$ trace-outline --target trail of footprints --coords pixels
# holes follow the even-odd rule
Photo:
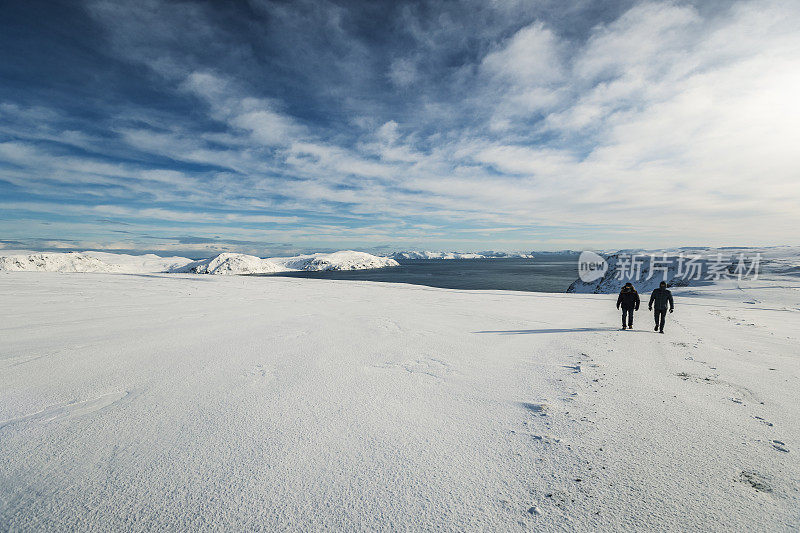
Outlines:
[[[697,383],[702,383],[710,385],[721,385],[726,387],[735,394],[726,398],[733,403],[745,407],[752,405],[764,405],[764,402],[754,393],[748,388],[725,380],[719,379],[718,374],[713,374],[709,376],[702,376],[683,371],[676,374],[681,380]],[[788,448],[781,440],[767,439],[773,449],[785,453],[789,452]],[[770,428],[775,427],[773,423],[758,415],[751,415],[752,419],[762,425]],[[716,370],[716,367],[709,366],[707,362],[698,360],[691,356],[684,357],[684,359],[704,366],[711,370]],[[688,347],[687,343],[672,342],[675,346]],[[694,344],[693,347],[697,348],[699,344]]]
[[[556,454],[540,453],[533,459],[537,463],[559,461],[559,465],[553,468],[564,473],[563,478],[554,480],[548,489],[540,492],[532,490],[530,495],[533,501],[522,509],[527,519],[533,519],[548,512],[563,514],[566,509],[580,500],[582,506],[599,504],[597,500],[591,495],[592,481],[596,481],[600,470],[606,470],[605,466],[598,466],[602,461],[584,459],[588,455],[598,455],[603,452],[603,448],[580,449],[580,453],[567,441],[551,433],[553,418],[562,418],[561,422],[569,424],[591,424],[595,422],[586,417],[576,418],[570,411],[570,405],[579,395],[579,391],[570,385],[554,402],[544,399],[518,402],[517,406],[525,410],[527,415],[522,423],[524,429],[520,431],[510,430],[512,434],[531,441],[544,450],[558,451]],[[558,379],[559,382],[568,382],[578,373],[594,391],[598,392],[600,379],[605,373],[593,379],[584,370],[599,368],[586,353],[581,353],[575,361],[560,365],[565,371],[564,378]],[[600,514],[602,508],[598,507],[594,514]],[[528,526],[522,519],[519,524]],[[566,463],[563,458],[570,458]]]
[[[745,407],[753,405],[764,405],[763,401],[748,388],[720,379],[716,373],[709,376],[702,376],[683,371],[675,375],[684,381],[713,385],[723,385],[735,394],[726,398],[733,403]],[[767,476],[751,470],[742,470],[736,481],[749,486],[758,492],[771,493],[773,489]],[[767,437],[764,441],[774,450],[781,453],[790,453],[789,448],[783,441]],[[752,414],[750,418],[769,429],[775,427],[773,423],[758,415]],[[693,356],[686,356],[684,360],[705,366],[710,370],[717,370],[705,361],[695,359]],[[673,345],[685,348],[690,348],[690,343],[678,342],[672,342]],[[699,344],[693,343],[691,347],[698,348]]]
[[[519,402],[519,406],[527,411],[529,415],[523,423],[526,431],[510,432],[530,439],[544,447],[562,446],[568,452],[572,451],[570,445],[558,437],[547,432],[551,427],[549,418],[556,410],[548,401],[544,400]],[[576,496],[587,494],[588,485],[583,481],[593,476],[591,471],[588,476],[573,476],[571,490],[553,490],[537,497],[535,504],[526,508],[525,513],[530,519],[541,515],[551,506],[562,509],[575,501]],[[745,407],[764,404],[756,394],[746,387],[720,379],[718,374],[703,376],[687,372],[680,372],[676,376],[684,381],[726,387],[735,394],[727,399]],[[773,492],[772,480],[769,476],[752,470],[743,470],[733,481],[745,484],[758,492],[767,494]],[[587,354],[581,353],[577,361],[561,365],[570,374],[582,374],[584,369],[598,367]],[[557,414],[569,417],[569,412],[566,408],[578,395],[578,391],[572,390],[559,399],[565,409]],[[782,440],[766,439],[771,448],[780,453],[791,453],[788,447]],[[758,415],[752,415],[752,419],[766,428],[775,428],[773,423]],[[685,360],[701,365],[712,371],[717,369],[705,362],[688,355]],[[688,349],[700,348],[698,343],[672,342],[676,346]],[[583,466],[589,471],[593,470],[588,461],[579,461],[576,456],[576,468]],[[600,381],[602,375],[587,382],[591,386],[601,388]],[[568,419],[573,422],[593,423],[583,416],[580,420]],[[605,465],[599,468],[605,471]]]
[[[756,323],[748,322],[743,319],[728,315],[723,315],[722,310],[712,309],[710,312],[711,314],[735,323],[735,325],[739,326],[756,327]],[[744,302],[747,303],[756,303],[754,302]]]

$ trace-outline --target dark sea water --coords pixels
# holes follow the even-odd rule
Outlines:
[[[548,255],[529,259],[510,258],[496,259],[411,260],[401,262],[399,267],[379,269],[348,271],[296,272],[279,273],[270,275],[304,278],[369,281],[403,283],[455,289],[504,290],[544,292],[565,292],[568,286],[578,278],[577,263],[577,255]]]

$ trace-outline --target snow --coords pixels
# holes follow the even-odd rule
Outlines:
[[[241,274],[254,274],[279,272],[285,270],[269,260],[245,254],[223,253],[213,258],[195,261],[169,270],[169,272],[189,272],[199,274],[234,275]]]
[[[420,251],[408,251],[406,252],[397,252],[392,255],[393,258],[403,260],[420,260],[443,259],[470,259],[483,258],[479,255],[474,253],[444,252]]]
[[[108,264],[117,266],[121,272],[132,273],[165,272],[177,269],[188,264],[192,260],[184,257],[162,257],[154,254],[136,255],[120,254],[104,252],[88,251],[81,254],[98,259],[103,262]]]
[[[800,356],[800,282],[796,276],[770,272],[755,282],[675,288],[675,313],[669,315],[665,335],[651,332],[648,312],[636,313],[635,331],[619,331],[614,295],[462,291],[398,284],[267,277],[99,273],[89,276],[39,272],[3,272],[0,285],[0,529],[15,531],[116,530],[244,530],[649,531],[794,531],[800,524]]]
[[[222,253],[215,257],[196,261],[182,257],[162,257],[150,254],[141,256],[89,251],[85,252],[55,253],[37,253],[0,257],[0,271],[100,272],[139,273],[191,273],[224,275],[257,274],[304,270],[351,270],[393,267],[399,265],[395,260],[355,251],[345,251],[263,259],[255,256],[233,253]]]
[[[391,258],[381,257],[362,252],[352,251],[340,251],[332,253],[324,253],[269,259],[271,261],[287,270],[319,271],[324,270],[353,270],[383,268],[398,266],[398,262]]]
[[[577,279],[566,292],[585,293],[618,293],[626,282],[631,281],[640,293],[650,292],[657,287],[664,278],[663,271],[651,271],[650,259],[652,255],[657,260],[662,260],[666,254],[669,263],[666,280],[670,287],[687,286],[702,286],[712,284],[707,278],[705,267],[699,280],[679,272],[677,259],[681,256],[688,259],[691,255],[703,258],[698,262],[705,265],[716,262],[718,256],[732,272],[742,255],[748,261],[758,254],[760,258],[760,271],[766,274],[800,274],[800,247],[781,246],[777,247],[680,248],[667,250],[650,251],[638,250],[624,250],[604,255],[608,264],[608,269],[604,276],[588,283]],[[632,255],[637,255],[642,259],[640,279],[631,279],[618,276],[618,265]]]
[[[449,259],[476,259],[499,258],[530,258],[535,257],[531,254],[523,252],[502,252],[486,251],[478,253],[460,252],[444,252],[422,251],[405,251],[401,252],[395,252],[391,257],[398,260],[416,260]]]
[[[37,271],[42,272],[46,271],[55,272],[118,272],[122,269],[117,265],[106,263],[99,259],[84,254],[71,252],[72,253],[35,253],[27,255],[13,255],[0,257],[0,271]]]

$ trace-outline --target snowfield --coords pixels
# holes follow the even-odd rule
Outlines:
[[[668,316],[666,335],[653,334],[649,312],[637,313],[635,331],[620,331],[614,295],[465,291],[396,284],[285,278],[160,274],[1,272],[0,283],[0,530],[21,531],[277,531],[430,531],[798,531],[800,521],[800,278],[777,273],[751,282],[675,289],[676,312]]]

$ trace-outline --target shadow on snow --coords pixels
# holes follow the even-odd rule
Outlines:
[[[620,330],[620,328],[610,327],[588,327],[584,328],[551,328],[539,329],[517,330],[484,331],[474,332],[480,334],[496,334],[507,335],[530,334],[562,333],[581,332],[591,332],[614,331]],[[648,330],[629,330],[628,331],[645,332]]]

